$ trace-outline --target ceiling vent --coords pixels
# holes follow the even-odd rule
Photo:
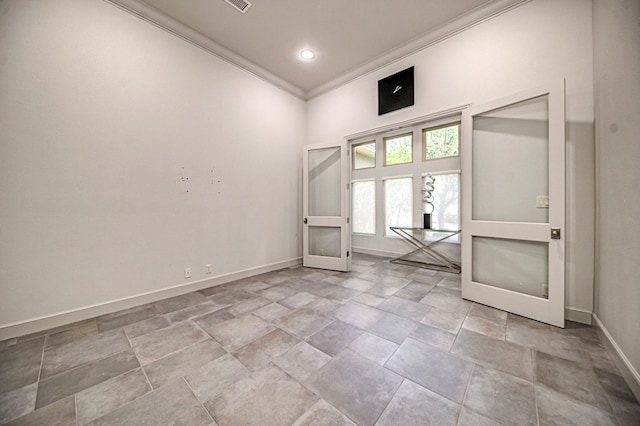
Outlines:
[[[239,11],[244,14],[250,8],[252,4],[244,0],[225,0],[225,1]]]

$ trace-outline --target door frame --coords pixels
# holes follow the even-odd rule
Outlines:
[[[565,193],[566,189],[565,166],[565,84],[564,79],[547,85],[527,90],[483,104],[471,107],[463,112],[462,125],[462,266],[462,297],[480,303],[560,327],[564,327],[565,291],[565,241],[566,235],[565,212]],[[473,117],[479,114],[516,104],[548,94],[549,132],[548,157],[549,183],[549,223],[499,222],[472,220],[473,196],[472,192],[473,160]],[[549,244],[548,257],[549,288],[548,299],[528,295],[472,281],[473,261],[472,240],[474,236],[545,242]],[[551,239],[549,230],[553,227],[561,229],[561,239]]]

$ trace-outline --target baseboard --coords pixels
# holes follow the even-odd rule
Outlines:
[[[0,341],[38,332],[93,318],[102,315],[133,307],[200,290],[244,278],[301,264],[301,258],[295,258],[287,260],[260,266],[174,286],[150,292],[67,311],[6,325],[0,326]]]
[[[637,400],[640,400],[640,375],[623,352],[596,314],[594,312],[593,317],[597,332],[614,362],[618,368]]]
[[[370,249],[366,248],[352,247],[352,251],[355,253],[360,253],[365,254],[382,257],[388,257],[393,258],[398,257],[406,253],[397,253],[384,251],[380,250]]]
[[[581,323],[583,324],[592,325],[592,312],[577,308],[569,307],[565,307],[565,319],[569,321]]]

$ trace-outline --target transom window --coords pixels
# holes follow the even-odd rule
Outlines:
[[[413,143],[413,133],[408,133],[406,134],[383,138],[384,150],[384,165],[386,166],[409,163],[412,163],[413,159],[412,155],[413,151],[412,147]]]
[[[370,168],[374,168],[376,165],[376,144],[375,140],[373,141],[365,142],[357,144],[352,145],[352,153],[353,165],[352,163],[353,170],[356,170]]]
[[[459,156],[459,148],[460,122],[435,127],[423,129],[423,161],[451,157]]]

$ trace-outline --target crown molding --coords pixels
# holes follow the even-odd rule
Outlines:
[[[314,88],[306,92],[306,99],[309,100],[375,71],[456,35],[468,29],[487,21],[533,0],[498,0],[476,8],[401,46],[386,52],[365,64],[346,73],[335,79]]]
[[[496,0],[475,9],[397,48],[391,50],[335,79],[314,88],[306,92],[294,85],[212,40],[175,19],[139,0],[103,0],[178,37],[210,53],[221,59],[242,69],[263,80],[272,84],[305,101],[314,98],[420,51],[529,2],[533,0]]]
[[[210,53],[219,58],[244,70],[278,87],[303,100],[307,99],[305,91],[301,89],[221,45],[175,19],[170,17],[149,5],[138,0],[103,0],[182,39]]]

